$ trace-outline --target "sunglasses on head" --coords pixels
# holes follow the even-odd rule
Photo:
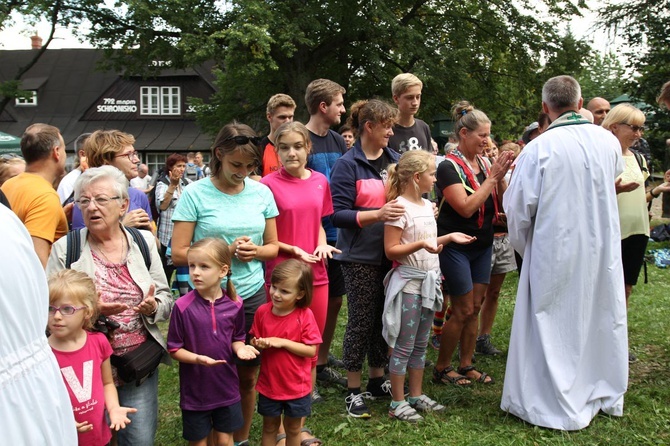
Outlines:
[[[260,137],[252,136],[236,135],[238,136],[233,136],[226,139],[222,142],[233,141],[238,145],[243,145],[247,144],[251,142],[254,145],[259,145],[261,140],[261,138]]]

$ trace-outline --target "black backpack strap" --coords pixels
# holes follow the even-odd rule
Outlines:
[[[151,264],[151,255],[146,241],[143,236],[138,229],[131,227],[124,227],[131,235],[133,239],[138,246],[144,259],[145,265],[149,271]]]
[[[80,229],[75,229],[67,232],[67,245],[66,252],[65,267],[69,269],[73,263],[74,263],[79,259],[81,252],[81,244]]]
[[[631,150],[642,172],[647,172],[648,174],[648,170],[647,167],[645,167],[642,155],[636,151],[635,150]]]

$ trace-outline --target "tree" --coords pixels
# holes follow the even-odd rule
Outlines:
[[[610,2],[599,11],[599,25],[623,37],[626,44],[621,46],[621,51],[628,62],[626,67],[628,72],[633,74],[625,85],[629,93],[636,99],[643,101],[651,107],[647,111],[649,131],[645,135],[651,146],[653,156],[657,159],[664,159],[664,142],[670,133],[670,112],[659,107],[655,99],[664,83],[670,79],[670,34],[667,27],[670,22],[670,0],[633,0],[625,3]]]
[[[422,116],[426,119],[437,114],[448,112],[454,102],[464,97],[491,115],[497,135],[514,135],[535,118],[539,109],[538,70],[543,56],[556,48],[558,21],[577,13],[583,0],[544,0],[540,1],[474,0],[449,1],[429,0],[395,0],[362,2],[353,0],[245,0],[213,2],[209,0],[129,0],[117,2],[115,8],[101,7],[92,0],[80,0],[74,14],[78,20],[89,20],[91,29],[83,36],[97,47],[105,50],[107,65],[130,73],[152,76],[152,61],[169,61],[174,68],[182,68],[213,60],[218,64],[218,92],[207,105],[199,103],[198,121],[212,133],[228,120],[237,119],[259,128],[263,126],[263,110],[268,97],[277,92],[288,93],[299,103],[298,118],[306,119],[302,98],[308,81],[321,77],[332,79],[347,88],[346,102],[377,96],[390,99],[390,81],[399,72],[414,72],[424,81]]]

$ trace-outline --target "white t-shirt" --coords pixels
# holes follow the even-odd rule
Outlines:
[[[401,243],[406,244],[422,240],[433,240],[436,244],[437,234],[437,226],[433,211],[432,202],[422,198],[423,204],[418,206],[401,196],[396,200],[405,207],[405,211],[402,217],[397,220],[385,222],[388,225],[402,228]],[[411,266],[426,271],[434,270],[439,272],[439,259],[437,254],[433,254],[424,249],[421,249],[411,254],[397,260],[398,263]],[[410,280],[403,289],[404,293],[420,294],[421,281],[417,280]]]
[[[130,180],[130,186],[132,187],[143,191],[149,188],[152,179],[150,175],[146,175],[144,178],[136,177]]]

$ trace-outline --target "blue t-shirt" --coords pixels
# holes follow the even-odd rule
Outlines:
[[[255,245],[263,246],[263,236],[267,219],[276,217],[279,213],[272,193],[268,187],[246,177],[244,190],[235,195],[228,195],[217,189],[209,177],[189,185],[184,189],[172,217],[173,222],[182,221],[195,223],[193,242],[208,237],[222,238],[230,245],[237,237],[248,236]],[[245,299],[255,294],[264,283],[262,262],[258,260],[242,262],[233,257],[232,264],[232,279],[240,298]]]
[[[307,167],[323,174],[330,181],[332,168],[335,163],[341,156],[347,152],[346,144],[341,135],[331,130],[324,136],[320,136],[310,131],[309,133],[312,144],[312,149],[309,155],[307,163]],[[334,242],[337,240],[337,229],[332,225],[330,218],[326,217],[322,220],[322,224],[326,233],[327,241]]]
[[[146,194],[142,191],[132,187],[128,187],[129,203],[128,212],[137,209],[144,209],[148,215],[151,222],[153,220],[151,208]],[[72,220],[72,229],[80,229],[85,227],[81,211],[76,205],[73,209]],[[152,229],[149,226],[145,227],[139,228],[148,230]]]

